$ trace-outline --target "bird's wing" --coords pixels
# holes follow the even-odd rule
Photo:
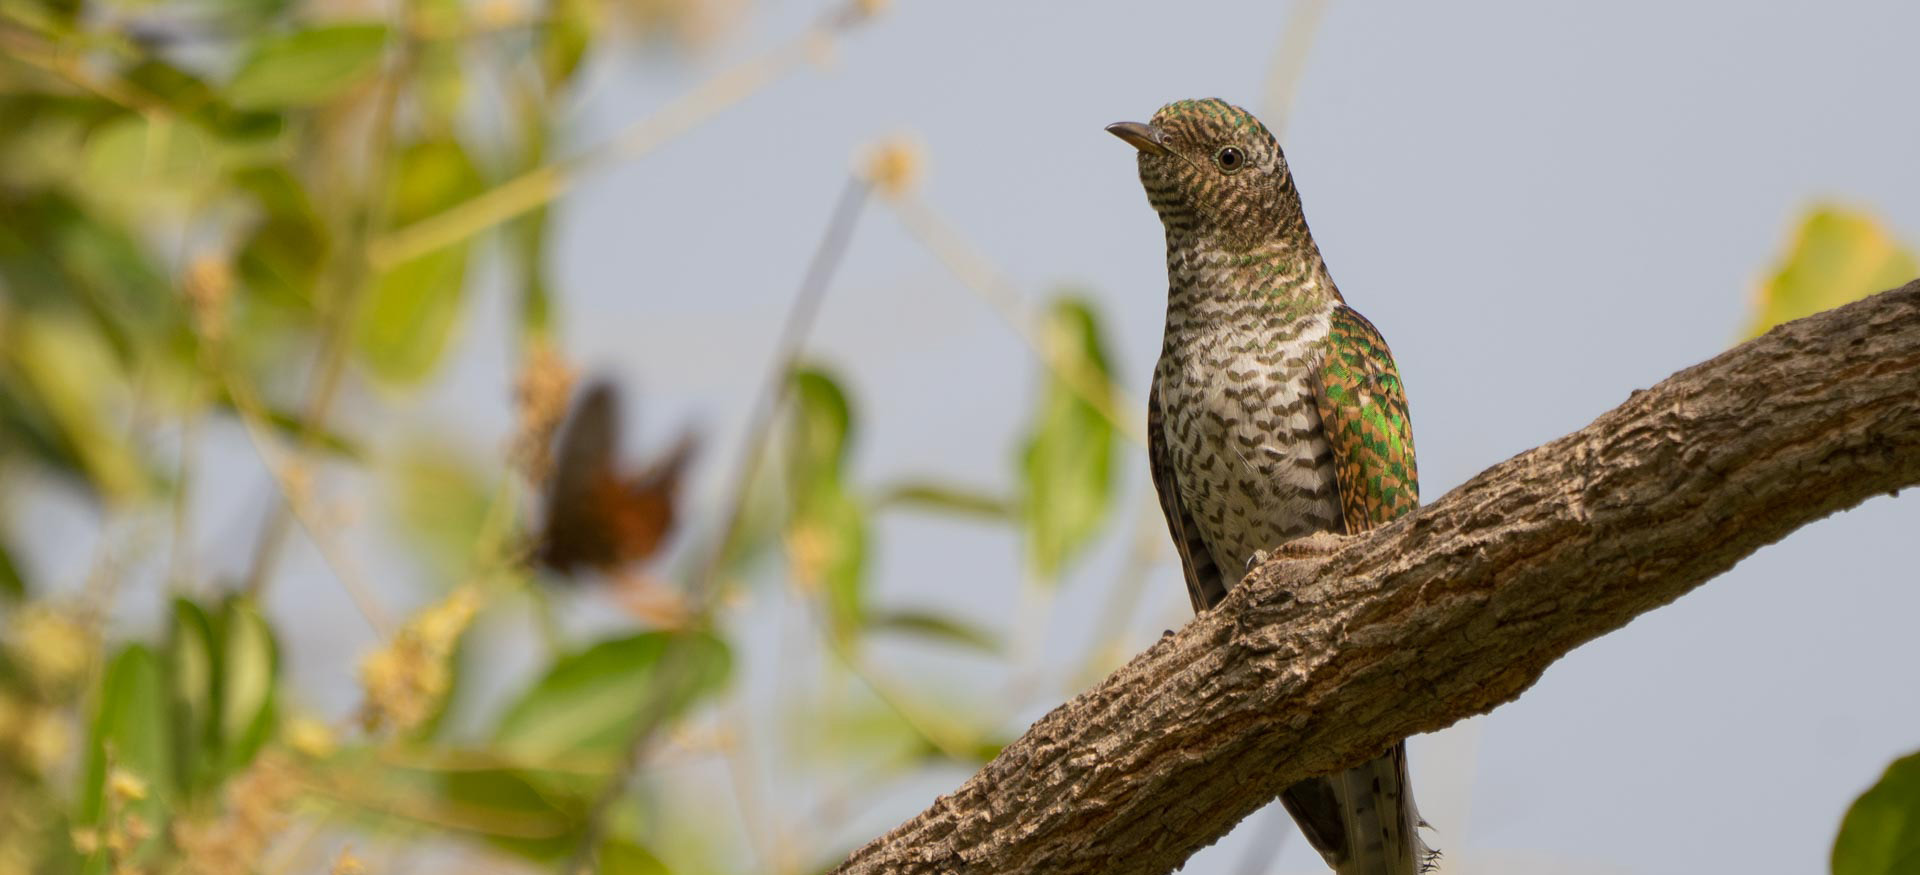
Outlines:
[[[1334,309],[1324,357],[1316,376],[1316,406],[1332,452],[1346,533],[1354,534],[1376,527],[1414,509],[1418,503],[1417,470],[1405,392],[1387,344],[1377,329],[1357,312],[1343,306]],[[1417,834],[1421,822],[1411,796],[1403,741],[1380,756],[1340,773],[1308,779],[1284,790],[1281,798],[1314,845],[1340,875],[1411,875],[1432,870],[1438,857]]]
[[[1200,535],[1196,522],[1184,508],[1175,473],[1167,452],[1163,418],[1157,386],[1150,393],[1148,401],[1148,449],[1151,476],[1181,561],[1193,608],[1197,614],[1219,601],[1226,595],[1226,585],[1209,549]]]
[[[1317,375],[1316,401],[1322,427],[1332,450],[1346,533],[1356,534],[1388,522],[1418,506],[1417,469],[1405,391],[1388,347],[1378,330],[1357,312],[1343,306],[1334,309],[1325,353]]]

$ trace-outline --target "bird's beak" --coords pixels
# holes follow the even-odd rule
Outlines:
[[[1171,154],[1164,142],[1164,133],[1159,129],[1149,124],[1134,122],[1119,122],[1106,126],[1105,130],[1132,145],[1143,154],[1158,155]]]

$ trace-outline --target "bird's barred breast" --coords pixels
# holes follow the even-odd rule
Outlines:
[[[1237,326],[1232,324],[1170,340],[1159,373],[1167,445],[1183,499],[1221,569],[1236,576],[1255,552],[1317,531],[1338,530],[1340,513],[1331,448],[1323,435],[1310,381],[1328,328],[1325,317],[1309,317],[1276,334],[1271,325]]]

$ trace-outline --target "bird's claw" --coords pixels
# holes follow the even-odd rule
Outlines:
[[[1244,571],[1249,573],[1255,568],[1265,563],[1269,557],[1269,552],[1266,550],[1255,550],[1247,559]]]

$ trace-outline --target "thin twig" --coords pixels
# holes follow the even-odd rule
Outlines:
[[[1262,116],[1273,136],[1279,138],[1289,117],[1305,67],[1305,63],[1327,5],[1327,0],[1294,0],[1289,17],[1269,68],[1262,105]]]
[[[373,228],[385,221],[386,190],[393,163],[389,158],[402,86],[413,65],[416,47],[410,39],[400,43],[385,82],[367,152],[371,169],[362,189],[363,203],[351,219],[334,269],[328,271],[331,293],[322,295],[328,306],[321,325],[314,380],[309,392],[293,453],[297,462],[304,462],[304,454],[321,434],[343,380],[354,325],[363,288],[370,274],[368,260],[361,256]],[[275,504],[260,534],[243,590],[257,601],[272,574],[289,529],[289,505]],[[416,4],[408,2],[396,13],[404,18]]]
[[[752,418],[747,427],[720,524],[720,539],[695,578],[695,611],[705,608],[701,601],[713,595],[722,568],[737,539],[751,489],[758,476],[766,442],[783,409],[794,368],[820,308],[831,279],[842,260],[860,214],[872,191],[867,181],[851,175],[838,198],[824,234],[786,316],[769,371],[764,376],[754,400]]]
[[[761,386],[743,443],[729,502],[721,518],[721,534],[705,565],[696,571],[688,601],[689,627],[698,628],[710,620],[726,559],[735,542],[751,486],[757,476],[764,445],[784,405],[792,370],[848,244],[870,187],[856,175],[844,187],[785,320],[772,365]],[[576,847],[562,872],[569,875],[589,871],[613,804],[620,797],[667,712],[667,697],[677,688],[688,668],[683,648],[668,647],[659,660],[657,680],[641,704],[638,718],[617,770],[590,808]]]

